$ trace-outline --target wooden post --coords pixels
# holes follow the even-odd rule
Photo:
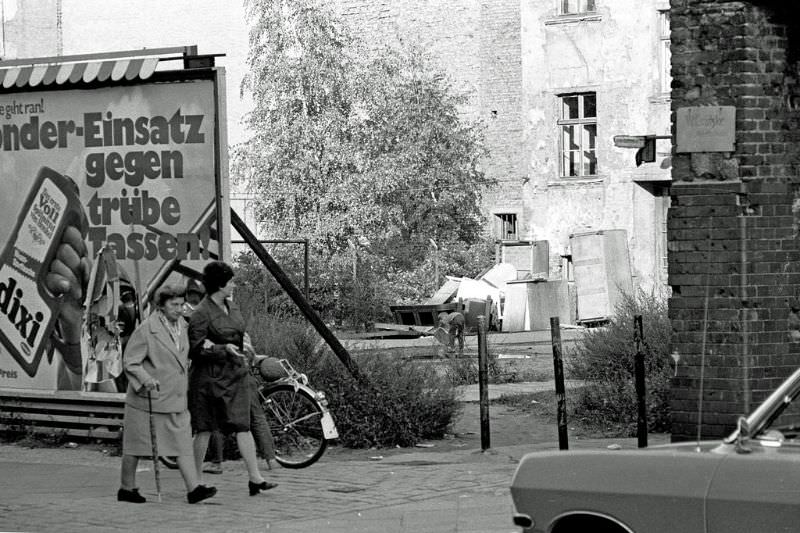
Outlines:
[[[490,447],[489,401],[488,394],[488,359],[486,317],[480,314],[477,318],[478,352],[479,386],[479,398],[481,429],[481,447],[484,451]]]
[[[647,447],[647,417],[646,396],[645,373],[643,346],[643,336],[642,315],[634,315],[634,334],[635,354],[634,358],[635,386],[637,401],[637,439],[639,448],[643,448]]]
[[[562,354],[562,345],[560,333],[560,325],[558,317],[550,317],[550,323],[552,344],[554,367],[555,386],[557,401],[557,418],[559,450],[568,450],[567,416],[566,409],[564,376]]]

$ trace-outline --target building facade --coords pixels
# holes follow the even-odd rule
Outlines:
[[[635,167],[634,151],[613,146],[614,135],[669,135],[669,6],[666,0],[552,0],[531,2],[515,0],[420,0],[400,3],[383,0],[335,0],[340,13],[373,40],[403,40],[419,44],[456,80],[456,85],[473,96],[466,115],[484,122],[490,155],[483,170],[499,184],[485,196],[484,207],[492,234],[499,240],[547,241],[550,253],[549,270],[550,278],[569,278],[570,234],[621,229],[627,232],[634,284],[648,290],[666,286],[666,213],[668,202],[670,140],[658,141],[656,162]]]
[[[503,212],[519,213],[521,237],[531,240],[547,240],[551,254],[551,275],[562,265],[557,256],[571,256],[570,235],[591,231],[626,230],[634,285],[648,290],[665,285],[666,249],[665,225],[670,175],[670,139],[656,141],[656,161],[637,167],[634,162],[635,150],[615,147],[613,139],[619,135],[669,135],[669,37],[669,7],[665,2],[628,0],[565,0],[557,2],[522,2],[523,118],[524,122],[523,151],[524,172],[520,177],[519,192],[492,207],[495,217]]]
[[[684,440],[702,437],[722,436],[735,428],[737,417],[747,413],[797,367],[800,357],[800,253],[798,242],[800,200],[800,90],[798,72],[800,53],[800,10],[794,3],[764,0],[744,1],[672,0],[673,130],[679,141],[673,163],[672,205],[669,216],[669,282],[672,288],[669,310],[674,332],[673,348],[679,359],[672,400],[673,440]],[[726,111],[735,113],[729,123],[718,121],[717,139],[696,136],[697,143],[682,147],[680,139],[700,126],[708,127],[716,124],[686,120],[689,113],[699,113]],[[733,145],[718,146],[716,140],[730,135]]]

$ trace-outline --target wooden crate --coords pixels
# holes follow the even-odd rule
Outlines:
[[[121,438],[124,412],[124,393],[85,393],[77,391],[43,391],[23,389],[0,389],[0,430],[6,431],[23,429],[34,433],[54,435],[65,435],[106,440],[117,440]]]

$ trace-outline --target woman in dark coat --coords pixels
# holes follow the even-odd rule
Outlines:
[[[192,371],[190,381],[190,406],[193,428],[195,432],[194,451],[197,476],[202,480],[202,469],[210,435],[214,430],[235,434],[238,447],[248,471],[248,488],[251,496],[277,485],[265,481],[259,470],[254,440],[250,428],[250,395],[249,364],[243,350],[245,323],[240,311],[231,299],[234,286],[232,268],[224,262],[214,261],[206,265],[203,271],[203,284],[206,290],[206,296],[195,309],[189,320],[190,357],[192,361]]]
[[[184,301],[184,290],[182,286],[167,284],[158,289],[155,296],[156,309],[131,335],[123,355],[124,370],[128,378],[124,418],[123,451],[121,474],[121,486],[118,492],[118,501],[143,503],[147,500],[140,495],[136,486],[136,469],[140,457],[151,457],[153,448],[150,421],[152,417],[159,453],[168,456],[175,456],[188,492],[187,497],[189,503],[196,503],[216,494],[216,488],[199,485],[194,466],[190,417],[187,405],[187,378],[189,341],[182,313]]]

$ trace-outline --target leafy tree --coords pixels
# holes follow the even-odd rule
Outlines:
[[[460,111],[468,97],[455,91],[447,76],[432,67],[419,50],[387,45],[378,49],[367,48],[321,0],[246,0],[251,25],[249,67],[242,89],[252,94],[255,106],[247,121],[255,136],[234,150],[234,175],[255,192],[255,216],[265,231],[274,238],[308,238],[317,257],[315,263],[326,267],[315,272],[314,284],[329,287],[332,301],[348,294],[355,309],[370,301],[381,306],[380,284],[415,269],[431,256],[430,238],[440,246],[467,247],[481,242],[483,222],[480,210],[481,191],[494,183],[481,172],[479,163],[484,154],[481,126],[466,120]]]

